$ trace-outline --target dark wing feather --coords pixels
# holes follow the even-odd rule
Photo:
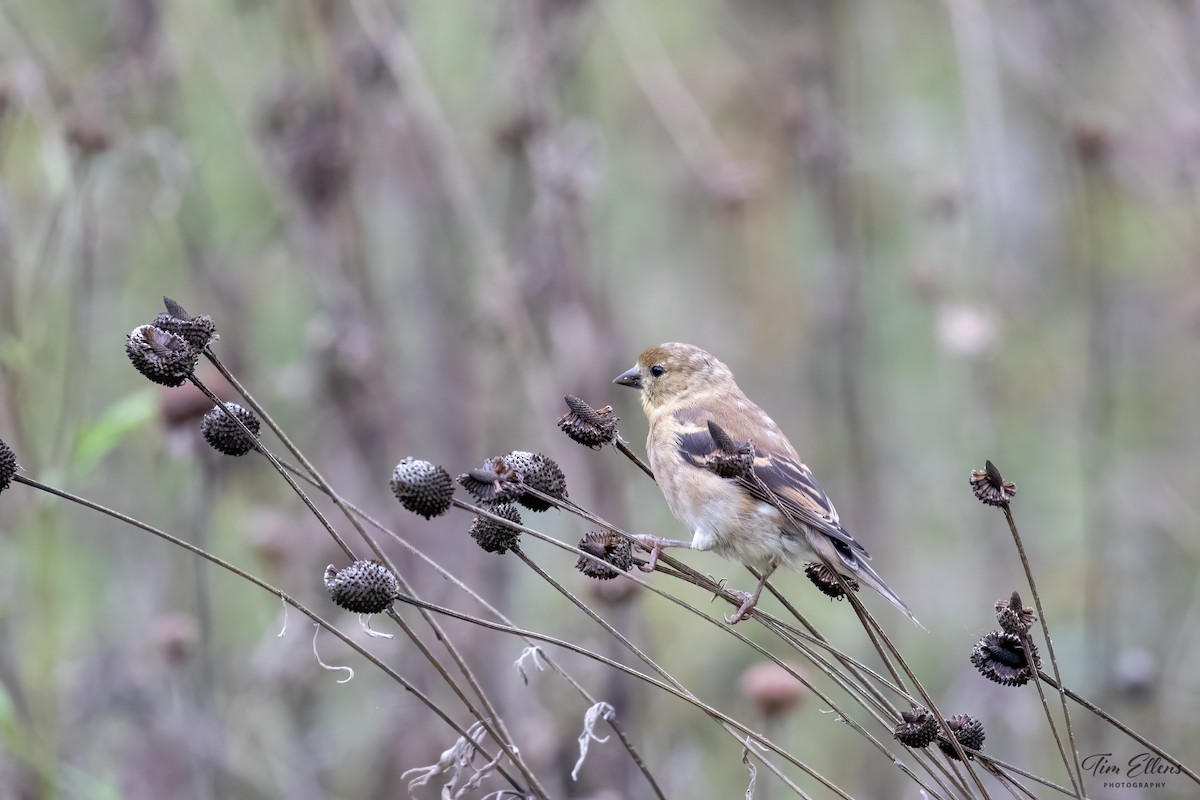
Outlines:
[[[832,537],[836,548],[852,561],[854,556],[870,558],[865,548],[841,527],[831,502],[806,465],[789,455],[766,452],[756,446],[754,453],[753,475],[736,478],[737,482],[755,499],[773,505],[795,524],[808,527]],[[690,409],[676,416],[689,430],[679,435],[677,441],[678,451],[682,459],[693,467],[705,469],[711,455],[719,448],[707,424],[712,416]]]
[[[756,448],[753,479],[739,479],[739,483],[756,499],[772,504],[793,521],[807,526],[830,536],[840,551],[845,547],[853,554],[866,558],[870,558],[865,548],[840,526],[831,502],[806,465],[792,458],[778,454],[768,454]]]

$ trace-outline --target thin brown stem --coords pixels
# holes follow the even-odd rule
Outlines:
[[[431,699],[390,667],[334,626],[275,586],[208,552],[167,532],[117,511],[66,491],[39,482],[21,475],[15,475],[12,481],[26,485],[100,513],[149,533],[204,559],[277,597],[338,638],[398,683],[407,691],[412,694],[462,737],[470,738],[469,734]],[[520,789],[520,785],[505,774],[506,778],[514,788]]]
[[[1078,797],[1083,798],[1083,779],[1078,750],[1058,662],[1040,597],[1026,552],[1009,505],[1005,503],[1002,508],[1026,575],[1031,591],[1058,687],[1060,701],[1071,751],[1071,761],[1067,757],[1061,739],[1055,730],[1053,721],[1040,682],[1036,684],[1059,749]],[[1072,774],[1072,763],[1075,769]]]

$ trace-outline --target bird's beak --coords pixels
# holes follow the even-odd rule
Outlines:
[[[613,380],[613,383],[636,389],[642,389],[642,383],[641,376],[637,365],[619,375]]]

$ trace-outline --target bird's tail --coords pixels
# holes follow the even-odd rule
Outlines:
[[[814,550],[826,559],[830,566],[835,566],[845,575],[849,575],[874,589],[908,617],[919,627],[924,628],[909,608],[870,566],[864,552],[859,554],[823,533],[809,530],[807,534],[807,541]]]
[[[857,558],[853,569],[855,577],[873,588],[920,627],[925,628],[907,606],[870,566],[863,558]]]

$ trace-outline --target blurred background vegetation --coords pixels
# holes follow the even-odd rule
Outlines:
[[[1187,0],[1100,1],[508,0],[504,2],[0,0],[0,431],[30,475],[85,494],[210,548],[332,615],[319,575],[343,556],[261,459],[221,460],[200,442],[195,391],[149,387],[126,363],[123,335],[158,312],[163,293],[218,321],[218,352],[338,487],[506,609],[518,622],[618,656],[614,643],[512,560],[476,549],[461,512],[426,523],[395,506],[386,480],[402,456],[428,458],[458,473],[511,448],[545,451],[567,470],[571,498],[634,531],[684,535],[651,483],[611,450],[586,452],[554,429],[564,392],[618,408],[623,433],[639,452],[646,428],[634,395],[608,383],[646,346],[676,339],[714,351],[790,435],[886,578],[929,628],[919,631],[868,597],[945,711],[983,719],[990,753],[1064,781],[1035,693],[986,683],[966,660],[974,640],[994,626],[991,603],[1025,584],[1002,517],[972,498],[966,477],[989,457],[1020,487],[1016,505],[1068,682],[1192,764],[1200,760],[1200,537],[1195,494],[1200,487],[1200,4]],[[0,779],[4,797],[399,797],[402,771],[434,761],[455,736],[368,665],[326,637],[322,658],[358,668],[349,685],[316,666],[303,625],[281,639],[278,601],[142,533],[15,486],[0,499]],[[594,745],[578,782],[570,781],[583,709],[549,672],[523,684],[511,666],[522,646],[512,638],[448,624],[500,704],[522,750],[557,797],[645,797],[644,784],[615,742]],[[577,659],[563,658],[596,695],[614,703],[670,797],[735,797],[746,791],[740,748],[691,708]],[[572,558],[532,541],[526,549],[713,705],[758,724],[738,677],[756,656],[658,599],[602,591],[571,570]],[[789,716],[778,737],[855,797],[917,797],[917,788],[812,699]],[[873,659],[855,617],[794,574],[776,582],[840,646]],[[452,707],[452,699],[410,645],[370,640],[386,661]],[[1076,711],[1082,753],[1140,751]],[[447,583],[395,553],[429,600],[471,608]],[[709,554],[683,555],[696,568],[750,589],[751,576]],[[530,521],[573,544],[587,526],[553,511]],[[1195,796],[1172,777],[1165,792],[1091,790],[1094,797]]]

